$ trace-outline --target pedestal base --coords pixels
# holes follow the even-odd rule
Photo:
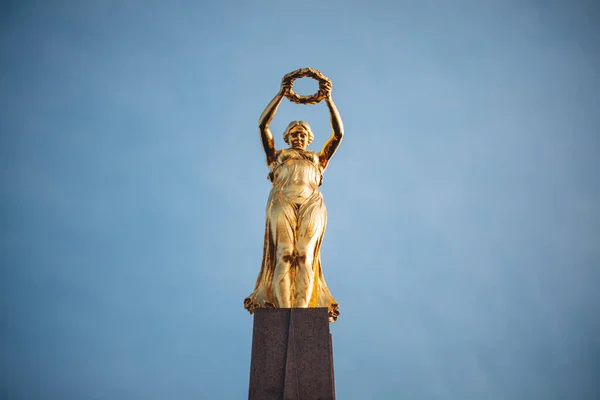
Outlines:
[[[332,345],[327,308],[284,308],[282,309],[256,309],[254,317],[249,395],[249,400],[335,400]]]

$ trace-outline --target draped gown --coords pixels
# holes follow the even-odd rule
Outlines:
[[[251,314],[257,308],[304,307],[328,307],[330,321],[335,321],[339,314],[337,302],[331,295],[323,276],[320,257],[320,249],[326,225],[327,213],[319,187],[322,182],[322,168],[320,167],[318,154],[312,151],[291,148],[279,151],[275,162],[270,167],[269,179],[273,182],[266,208],[266,219],[262,265],[256,283],[254,291],[244,302],[245,307]]]

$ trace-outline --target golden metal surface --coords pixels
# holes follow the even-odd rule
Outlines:
[[[294,71],[284,76],[280,91],[266,107],[259,120],[259,130],[269,170],[268,178],[273,182],[266,208],[266,221],[262,264],[253,293],[245,299],[244,306],[252,314],[256,308],[285,308],[328,307],[330,321],[335,321],[339,314],[338,305],[328,289],[323,274],[320,257],[320,249],[326,226],[327,213],[319,187],[322,182],[323,173],[342,140],[343,126],[340,116],[331,96],[331,81],[318,71],[308,68]],[[329,109],[332,134],[319,153],[306,149],[314,137],[308,123],[301,121],[292,121],[284,132],[284,139],[290,148],[276,150],[269,126],[284,96],[291,100],[297,97],[300,104],[317,103],[324,99]],[[304,76],[319,79],[319,92],[312,96],[298,96],[292,91],[293,80]]]
[[[303,68],[290,72],[284,76],[283,81],[289,82],[290,89],[285,94],[290,101],[300,104],[315,104],[326,98],[327,94],[327,91],[331,89],[331,81],[319,71],[311,68]],[[318,92],[310,96],[298,95],[293,90],[293,83],[297,78],[309,77],[319,81],[319,88]]]

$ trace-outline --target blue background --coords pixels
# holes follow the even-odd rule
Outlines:
[[[322,251],[325,278],[341,307],[340,320],[332,325],[338,399],[598,399],[600,362],[600,79],[600,8],[595,1],[292,1],[4,1],[0,7],[0,89],[1,265],[0,392],[5,399],[239,399],[247,397],[252,321],[241,303],[253,288],[261,261],[265,204],[270,186],[257,128],[258,116],[278,90],[281,77],[294,69],[313,66],[332,79],[334,97],[345,124],[346,137],[326,172],[322,188],[330,215]],[[278,148],[285,146],[280,136],[291,119],[307,119],[316,135],[312,148],[318,151],[331,132],[326,105],[303,106],[284,101],[271,126]],[[297,80],[296,89],[304,94],[317,90],[314,81]]]

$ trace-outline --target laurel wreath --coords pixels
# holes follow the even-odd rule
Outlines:
[[[315,104],[326,98],[327,92],[327,86],[331,87],[331,81],[318,70],[310,68],[302,68],[286,74],[282,80],[282,83],[288,82],[291,89],[285,93],[286,97],[291,101],[298,104]],[[299,95],[293,91],[293,84],[295,79],[307,77],[317,80],[319,84],[319,88],[316,94],[310,95]]]

